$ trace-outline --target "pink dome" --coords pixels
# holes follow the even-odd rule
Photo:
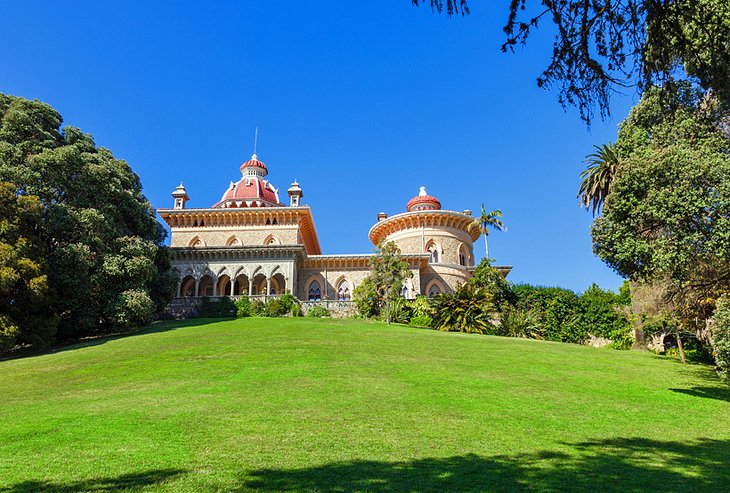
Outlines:
[[[440,201],[436,198],[427,194],[425,188],[426,187],[421,187],[418,195],[414,197],[407,203],[407,212],[422,210],[440,210],[441,206]]]
[[[242,164],[240,168],[241,172],[242,170],[248,167],[257,167],[267,171],[266,165],[261,161],[259,161],[256,154],[254,153],[251,158],[251,159]]]

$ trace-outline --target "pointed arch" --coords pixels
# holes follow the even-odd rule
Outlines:
[[[341,275],[337,280],[335,284],[335,290],[337,294],[337,299],[340,301],[351,301],[352,294],[354,287],[352,282],[345,275]]]
[[[233,246],[241,246],[242,244],[239,238],[234,235],[233,235],[226,241],[226,246],[230,247]]]
[[[427,284],[425,293],[428,298],[432,298],[438,294],[447,293],[442,283],[437,280],[432,280]]]
[[[280,245],[281,243],[279,239],[275,236],[273,234],[269,234],[264,240],[263,244],[266,245]]]
[[[466,244],[462,242],[459,245],[457,250],[459,262],[459,265],[464,266],[468,266],[472,265],[472,255],[471,251]]]
[[[205,242],[204,242],[200,236],[196,235],[190,241],[188,246],[194,248],[201,248],[206,246]]]
[[[324,289],[325,287],[324,280],[321,275],[313,274],[307,281],[304,286],[304,299],[311,301],[321,301],[324,297]]]
[[[425,245],[425,252],[430,254],[429,263],[436,264],[440,263],[443,252],[441,245],[432,239],[429,239]]]

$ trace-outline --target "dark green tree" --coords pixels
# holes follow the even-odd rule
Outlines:
[[[452,293],[443,293],[436,296],[433,303],[433,325],[437,330],[484,334],[495,333],[495,328],[493,321],[496,311],[493,301],[493,297],[487,290],[478,288],[468,283],[459,287]]]
[[[657,85],[672,87],[676,80],[691,80],[705,90],[711,90],[724,102],[730,102],[730,23],[730,2],[719,0],[510,0],[506,2],[507,20],[504,30],[506,38],[501,50],[512,52],[517,45],[524,45],[539,26],[550,23],[554,29],[552,57],[547,67],[537,79],[538,86],[557,89],[559,102],[564,106],[576,106],[584,120],[590,122],[596,108],[602,117],[609,115],[611,95],[634,87],[642,91]],[[445,3],[447,14],[470,12],[467,1],[429,0],[434,11],[443,12]],[[410,0],[416,5],[428,2],[424,0]]]
[[[605,201],[603,215],[596,219],[592,228],[595,253],[621,275],[632,280],[646,282],[668,281],[671,306],[685,331],[695,332],[693,325],[710,317],[717,295],[730,290],[730,143],[722,123],[726,118],[721,105],[712,95],[702,94],[686,86],[676,92],[670,102],[657,90],[649,90],[620,127],[617,144],[622,156],[622,164],[615,178],[612,191]],[[683,360],[682,341],[678,331],[678,343]]]
[[[155,308],[163,305],[172,292],[168,256],[160,251],[165,232],[155,217],[154,210],[143,194],[140,180],[125,161],[116,159],[109,150],[97,147],[91,136],[73,127],[61,128],[62,117],[46,103],[0,94],[0,180],[15,182],[21,195],[34,195],[39,198],[43,211],[39,235],[46,249],[49,285],[57,294],[54,309],[60,317],[59,334],[63,338],[81,336],[149,321]]]
[[[485,290],[492,295],[494,304],[500,311],[504,308],[515,304],[516,298],[512,291],[510,283],[500,271],[490,265],[489,259],[484,258],[476,268],[472,277],[469,282],[476,288]]]

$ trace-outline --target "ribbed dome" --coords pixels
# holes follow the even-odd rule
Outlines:
[[[247,161],[241,165],[240,169],[242,173],[245,168],[254,167],[260,168],[266,171],[267,171],[266,165],[261,161],[259,161],[256,154],[254,153],[251,158],[251,159]]]
[[[436,198],[427,194],[425,187],[420,187],[420,191],[418,195],[414,197],[408,202],[407,207],[408,212],[424,210],[440,210],[441,206],[440,201]]]

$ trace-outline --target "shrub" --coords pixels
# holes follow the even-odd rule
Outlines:
[[[530,311],[535,310],[541,314],[541,324],[544,338],[550,340],[564,342],[582,343],[588,336],[588,330],[580,323],[579,314],[580,316],[579,298],[576,293],[567,289],[552,287],[543,287],[523,284],[513,286],[512,290],[515,296],[517,309]]]
[[[289,312],[290,306],[281,298],[271,298],[266,302],[265,307],[265,316],[270,317],[279,317],[286,316]]]
[[[483,289],[493,296],[495,307],[501,311],[515,305],[517,299],[513,291],[510,283],[500,271],[491,266],[489,260],[484,258],[476,268],[473,276],[469,282],[476,288]]]
[[[307,317],[318,318],[326,317],[330,317],[331,315],[330,311],[323,306],[319,305],[313,305],[308,311],[306,315]]]
[[[718,300],[711,329],[711,340],[713,355],[718,373],[723,380],[730,383],[730,298],[726,295],[724,295]]]
[[[500,326],[498,332],[499,335],[514,337],[537,339],[543,339],[543,330],[539,313],[535,310],[510,309],[503,312],[500,321]]]
[[[251,302],[252,310],[253,315],[262,317],[267,315],[267,305],[264,301],[256,299]]]
[[[200,307],[198,309],[198,316],[206,318],[233,317],[237,315],[237,307],[233,300],[226,296],[213,299],[207,297],[203,297]]]
[[[415,299],[409,302],[411,309],[412,317],[426,317],[424,316],[432,317],[433,311],[430,301],[426,296],[422,295],[417,295]]]
[[[411,308],[407,300],[401,297],[397,297],[389,301],[390,322],[407,324],[411,317]]]
[[[620,309],[625,303],[624,295],[601,289],[594,284],[581,294],[578,305],[579,315],[579,324],[588,332],[593,335],[611,339],[612,347],[629,349],[633,342],[631,335],[631,325],[626,315]]]
[[[0,314],[0,352],[8,350],[14,347],[17,339],[17,337],[20,332],[19,328],[14,324],[12,319],[8,316]]]
[[[492,322],[492,315],[496,311],[493,302],[493,296],[485,290],[477,288],[470,284],[465,284],[457,289],[453,294],[441,294],[436,296],[433,305],[434,313],[433,326],[440,330],[487,334],[494,332],[494,326]]]
[[[352,299],[355,302],[358,312],[362,317],[367,318],[373,317],[378,315],[380,311],[379,301],[379,297],[375,287],[369,277],[366,277],[361,284],[354,289]]]
[[[296,303],[292,305],[291,311],[291,315],[294,317],[301,317],[302,315],[302,311],[301,307],[299,303]]]
[[[236,309],[236,313],[238,317],[249,317],[254,315],[254,309],[251,300],[246,296],[241,296],[235,303]]]
[[[415,315],[410,320],[409,325],[419,327],[431,327],[433,323],[432,317],[427,315]]]
[[[148,324],[153,320],[155,311],[155,306],[153,301],[144,290],[130,289],[121,293],[111,308],[111,319],[117,328],[126,328]]]

